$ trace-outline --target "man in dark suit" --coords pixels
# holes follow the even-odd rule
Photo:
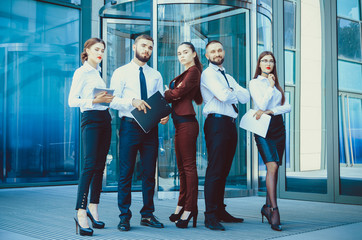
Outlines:
[[[151,56],[153,48],[153,39],[147,35],[141,35],[135,39],[133,47],[134,53],[134,57],[131,62],[115,70],[111,80],[111,88],[115,89],[114,93],[115,97],[110,107],[118,110],[118,114],[121,119],[119,134],[119,150],[120,172],[118,187],[118,205],[120,212],[120,222],[117,228],[122,231],[129,231],[132,214],[130,210],[131,200],[131,184],[137,153],[139,150],[140,156],[142,179],[143,208],[140,210],[141,216],[141,225],[157,228],[164,228],[163,224],[158,221],[153,215],[154,209],[154,204],[153,200],[155,185],[155,175],[156,161],[158,154],[158,126],[154,127],[150,132],[146,133],[142,130],[133,117],[131,111],[135,108],[146,113],[149,105],[144,101],[158,91],[163,92],[163,80],[160,73],[146,64]],[[169,117],[162,118],[160,124],[166,124]]]
[[[210,61],[209,67],[202,72],[201,79],[201,91],[205,105],[203,109],[203,114],[207,117],[205,121],[204,128],[205,137],[208,155],[208,165],[205,178],[204,190],[206,207],[205,216],[205,226],[210,229],[215,230],[226,230],[219,222],[243,222],[243,218],[237,218],[232,216],[225,210],[224,197],[226,179],[230,170],[234,156],[237,144],[237,140],[236,119],[238,114],[237,103],[247,103],[250,98],[249,92],[238,84],[233,77],[225,73],[225,69],[222,65],[224,60],[225,52],[222,44],[218,41],[210,41],[206,47],[206,58]]]

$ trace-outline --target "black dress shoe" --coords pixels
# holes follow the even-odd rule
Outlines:
[[[119,223],[118,225],[118,229],[121,231],[129,231],[130,229],[130,220],[126,218],[122,218]]]
[[[234,217],[231,215],[225,210],[224,211],[218,214],[217,213],[217,217],[220,222],[233,223],[241,223],[245,220],[242,218],[238,218]]]
[[[155,228],[164,228],[164,225],[158,221],[155,217],[156,216],[151,216],[153,217],[145,218],[147,217],[142,217],[141,220],[140,224],[144,226],[147,226]]]
[[[205,227],[210,228],[208,229],[214,230],[225,231],[225,229],[223,225],[219,223],[219,221],[215,218],[206,218],[205,221]]]

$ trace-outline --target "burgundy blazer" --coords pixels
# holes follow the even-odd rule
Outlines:
[[[198,68],[194,65],[185,71],[170,82],[170,86],[173,80],[175,83],[175,88],[167,90],[164,94],[165,98],[168,102],[172,103],[172,107],[177,115],[183,116],[186,115],[196,115],[192,103],[192,101],[197,93],[200,89],[200,83],[201,73]],[[181,83],[182,81],[182,85],[180,87],[176,87]]]

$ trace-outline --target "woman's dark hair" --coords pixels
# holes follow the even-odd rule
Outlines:
[[[282,94],[281,105],[284,105],[285,101],[285,97],[284,92],[279,83],[277,74],[277,70],[276,61],[273,53],[269,51],[263,51],[259,56],[257,63],[256,72],[255,70],[254,79],[256,79],[260,74],[261,76],[262,72],[260,66],[260,62],[262,58],[268,55],[272,56],[274,62],[274,66],[273,69],[271,73],[275,76],[275,86],[281,93]]]
[[[201,73],[203,69],[203,67],[200,61],[197,53],[193,44],[190,42],[182,42],[179,46],[183,45],[187,45],[192,51],[193,52],[195,52],[196,54],[194,58],[195,65]],[[200,87],[199,86],[197,93],[193,99],[196,103],[198,105],[202,104],[203,101],[200,89]]]
[[[89,39],[85,42],[83,52],[81,54],[81,60],[83,64],[88,58],[88,53],[87,55],[86,49],[90,49],[94,44],[98,43],[102,43],[104,46],[104,48],[106,48],[106,44],[105,43],[102,39],[98,38],[91,38]]]

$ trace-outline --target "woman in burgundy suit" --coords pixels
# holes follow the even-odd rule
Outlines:
[[[165,97],[167,101],[172,103],[173,112],[172,116],[176,131],[175,136],[175,146],[177,163],[180,180],[180,192],[178,204],[174,213],[170,217],[171,222],[176,222],[176,226],[180,228],[187,228],[188,223],[193,216],[193,227],[196,227],[197,215],[198,180],[196,164],[196,143],[199,131],[199,126],[195,116],[196,114],[192,103],[193,99],[197,104],[202,104],[202,98],[200,90],[200,80],[202,69],[202,65],[192,43],[188,42],[180,43],[177,51],[178,59],[181,64],[185,66],[185,71],[170,82],[169,89],[166,85]]]

